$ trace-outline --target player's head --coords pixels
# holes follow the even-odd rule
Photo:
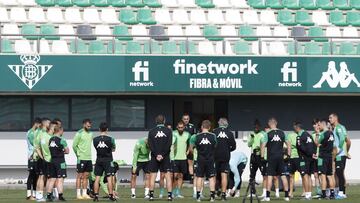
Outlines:
[[[255,132],[259,132],[261,129],[261,124],[259,120],[257,119],[255,119],[254,124],[254,130]]]
[[[91,127],[92,127],[92,123],[90,119],[84,119],[83,122],[83,129],[86,131],[90,131]]]
[[[293,121],[293,128],[296,133],[300,132],[303,128],[303,124],[299,121],[295,121],[294,123]]]
[[[58,127],[58,124],[56,122],[52,121],[51,120],[47,133],[51,135],[54,134],[54,130],[57,125]]]
[[[315,117],[312,121],[312,125],[315,132],[318,132],[320,130],[319,127],[320,123],[320,119],[316,118]]]
[[[54,133],[55,135],[60,137],[61,135],[62,137],[63,131],[63,127],[58,125],[55,125],[54,128]]]
[[[278,127],[277,126],[278,122],[277,122],[276,118],[272,117],[268,120],[268,127],[269,125],[270,129],[274,129]]]
[[[202,131],[208,132],[211,128],[211,122],[208,120],[204,120],[202,123],[201,127]]]
[[[223,127],[227,128],[229,124],[227,118],[223,117],[221,117],[218,122],[218,125]]]
[[[177,124],[177,129],[180,134],[182,134],[184,132],[185,126],[184,122],[183,121],[179,121]]]
[[[318,126],[319,124],[319,129],[320,131],[324,131],[328,130],[330,125],[331,125],[329,121],[326,119],[322,119],[321,121],[320,119]]]
[[[190,117],[188,113],[184,113],[182,117],[182,120],[186,126],[190,121]]]
[[[44,117],[43,119],[42,117],[41,125],[43,129],[48,129],[50,125],[50,121],[51,122],[49,118]]]
[[[335,113],[331,113],[329,116],[329,122],[332,124],[330,125],[334,125],[338,124],[338,115]]]
[[[57,123],[58,126],[59,124],[60,128],[62,126],[62,122],[61,119],[57,118],[55,118],[52,120]]]
[[[265,132],[269,132],[270,130],[270,128],[268,124],[266,126],[265,124],[264,130]]]
[[[164,125],[166,121],[165,118],[166,117],[162,115],[158,115],[157,117],[156,115],[155,121],[157,125]]]
[[[166,122],[165,124],[165,128],[166,127],[171,130],[173,129],[172,124],[170,122]]]
[[[108,126],[106,122],[101,122],[99,126],[99,130],[101,133],[109,131],[108,130]]]
[[[33,120],[32,125],[35,129],[39,128],[42,122],[42,120],[38,117],[37,117]]]

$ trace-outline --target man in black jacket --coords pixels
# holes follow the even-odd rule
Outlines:
[[[299,122],[294,122],[294,131],[299,135],[297,138],[297,148],[300,159],[300,170],[305,191],[305,198],[306,200],[310,200],[312,196],[311,197],[312,186],[311,179],[311,175],[314,171],[314,159],[316,159],[316,146],[314,141],[311,135],[303,129],[302,124]]]
[[[228,120],[225,118],[220,118],[218,122],[219,126],[218,128],[214,129],[214,131],[213,131],[216,136],[217,140],[217,146],[215,152],[215,164],[217,176],[217,185],[219,188],[221,183],[221,198],[222,200],[226,200],[226,190],[228,182],[228,176],[229,170],[230,152],[235,150],[236,148],[236,144],[235,139],[233,134],[228,128]]]
[[[156,122],[157,126],[149,131],[148,136],[148,142],[151,153],[151,159],[149,165],[149,170],[151,174],[150,177],[150,195],[149,200],[152,201],[154,200],[154,191],[155,181],[157,174],[158,170],[165,173],[165,177],[167,186],[168,194],[168,201],[172,201],[172,182],[170,172],[171,172],[170,155],[170,150],[172,143],[172,132],[169,128],[165,127],[165,117],[162,115],[158,115],[156,118]]]

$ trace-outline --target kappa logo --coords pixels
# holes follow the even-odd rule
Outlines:
[[[307,139],[306,143],[312,143],[313,142],[311,138],[312,137],[307,137]]]
[[[329,135],[331,136],[329,137],[328,142],[330,142],[334,141],[334,136],[333,135]]]
[[[162,132],[164,131],[158,131],[155,137],[156,138],[158,138],[167,137],[165,133]]]
[[[274,136],[271,141],[272,142],[278,142],[282,141],[280,137],[278,136],[280,135],[274,135]]]
[[[281,69],[281,73],[283,74],[283,82],[278,83],[278,86],[281,87],[302,87],[302,83],[300,82],[298,82],[297,69],[297,62],[286,62]],[[290,80],[291,77],[291,82]]]
[[[222,133],[221,131],[217,137],[220,138],[228,138],[227,134],[226,133],[222,131]]]
[[[104,141],[100,141],[97,146],[96,148],[108,148],[108,147],[105,143]]]
[[[201,142],[198,144],[203,145],[207,145],[212,143],[206,138],[202,138]]]
[[[57,147],[56,148],[58,147],[56,143],[54,142],[56,141],[51,141],[51,144],[50,142],[49,147],[53,148]]]
[[[154,83],[150,81],[149,80],[149,61],[137,61],[132,69],[132,71],[134,74],[134,81],[136,82],[130,82],[130,86],[135,86],[139,87],[144,86],[154,86]]]
[[[313,88],[322,88],[323,83],[326,81],[330,88],[336,88],[340,85],[341,88],[348,88],[353,81],[359,89],[360,85],[360,84],[354,73],[351,73],[348,68],[347,64],[344,62],[340,62],[340,69],[341,70],[337,71],[335,61],[331,61],[328,63],[328,67],[327,71],[323,72],[322,76],[318,82],[314,86],[313,84]]]
[[[38,83],[53,66],[51,65],[37,65],[37,64],[40,60],[40,56],[38,55],[21,55],[20,58],[24,65],[7,65],[30,90]]]

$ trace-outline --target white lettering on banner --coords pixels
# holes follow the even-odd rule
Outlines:
[[[178,59],[174,62],[173,66],[175,70],[175,74],[202,74],[200,75],[209,74],[213,75],[215,74],[219,75],[224,74],[230,74],[234,75],[239,74],[258,74],[257,70],[258,64],[254,64],[253,65],[252,60],[247,60],[247,64],[234,64],[236,63],[228,64],[220,64],[214,63],[211,61],[207,64],[202,63],[198,64],[190,63],[186,63],[185,59]]]
[[[284,63],[282,68],[281,69],[281,70],[283,81],[278,83],[278,86],[281,87],[302,87],[302,83],[300,82],[298,82],[297,62],[288,62]],[[291,82],[289,82],[289,78],[291,78]]]
[[[132,66],[132,71],[134,74],[134,81],[136,82],[129,82],[129,86],[134,87],[153,87],[154,85],[155,84],[151,81],[149,81],[149,61],[138,61],[136,62],[135,63],[133,68]]]
[[[226,89],[238,89],[242,88],[241,79],[239,78],[222,78],[218,79],[202,78],[190,78],[189,83],[189,87],[192,89],[219,89],[217,88]]]

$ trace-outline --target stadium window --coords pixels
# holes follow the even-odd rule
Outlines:
[[[88,118],[92,120],[92,129],[97,130],[101,122],[105,122],[106,120],[106,99],[104,98],[73,98],[71,104],[71,109],[72,107],[71,114],[72,120],[71,122],[72,126],[71,126],[73,130],[76,130],[82,127],[82,123],[83,119]]]
[[[111,124],[110,124],[112,128],[145,128],[145,101],[143,100],[121,100],[113,99],[112,101],[111,99],[110,110],[110,118]]]
[[[30,98],[0,98],[0,103],[1,107],[0,112],[0,131],[5,131],[26,130],[30,128],[31,109],[30,107],[31,103],[30,102]]]
[[[34,117],[38,117],[43,118],[41,117],[46,117],[51,119],[58,118],[62,120],[62,125],[65,129],[69,129],[69,105],[68,98],[60,97],[53,98],[49,97],[50,98],[35,98],[34,101]]]

